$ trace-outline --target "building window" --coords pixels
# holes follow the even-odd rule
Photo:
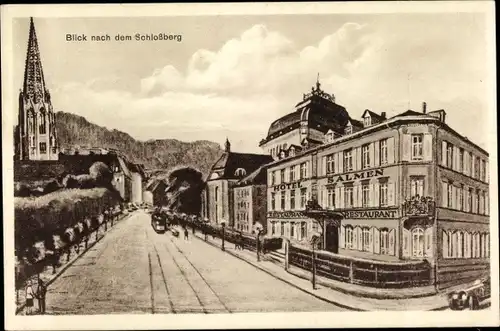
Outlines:
[[[380,141],[380,164],[383,165],[388,163],[388,140],[386,139],[384,139]]]
[[[293,210],[295,209],[295,190],[291,190],[290,193],[290,209]]]
[[[368,184],[363,184],[362,187],[362,205],[363,207],[367,207],[369,206],[370,194],[370,188]]]
[[[290,237],[293,238],[295,237],[295,223],[290,223]]]
[[[39,117],[40,118],[39,131],[40,134],[46,134],[46,118],[45,111],[43,110],[41,110]]]
[[[280,183],[285,183],[285,169],[281,169],[280,172]]]
[[[332,154],[327,156],[326,161],[327,168],[326,170],[327,174],[330,174],[335,172],[335,161],[334,154]]]
[[[484,182],[486,181],[485,175],[486,173],[486,162],[483,160],[481,160],[481,170],[480,172],[481,176],[480,180]]]
[[[285,235],[285,224],[286,224],[285,222],[281,222],[280,231],[280,235],[283,236]]]
[[[372,117],[368,116],[364,118],[364,127],[370,126],[371,124],[371,118]]]
[[[454,147],[452,144],[448,143],[447,146],[447,151],[446,166],[449,168],[453,168],[453,153]]]
[[[275,185],[276,183],[276,175],[275,171],[272,171],[271,174],[271,185]]]
[[[275,192],[272,192],[271,195],[271,210],[275,211],[273,210],[277,209],[275,207],[276,202],[275,199],[275,194],[276,196]]]
[[[464,191],[463,184],[458,190],[458,196],[459,194],[458,201],[458,209],[460,210],[464,210]]]
[[[344,186],[344,207],[347,208],[352,208],[353,204],[353,187],[351,186]]]
[[[327,202],[327,206],[330,208],[335,208],[335,189],[333,188],[328,188],[327,193],[328,200]]]
[[[467,196],[468,200],[468,207],[467,212],[472,212],[473,208],[473,189],[471,188],[469,189],[468,198]]]
[[[448,208],[452,208],[453,206],[453,185],[450,183],[448,183],[447,188],[447,206]]]
[[[424,255],[424,230],[421,228],[417,227],[412,230],[412,256],[415,257],[423,257]]]
[[[300,164],[300,179],[304,179],[307,178],[307,163],[305,162]]]
[[[300,233],[301,231],[300,238],[302,239],[307,238],[307,223],[305,222],[301,222],[301,228]]]
[[[349,122],[345,128],[345,134],[347,135],[352,133],[352,126]]]
[[[292,165],[294,166],[291,166],[290,171],[290,181],[292,182],[296,180],[296,165]]]
[[[280,207],[281,210],[285,210],[285,195],[286,191],[281,191],[281,200],[280,198],[281,202]]]
[[[300,191],[301,196],[300,197],[300,206],[302,209],[305,208],[307,200],[307,190],[306,188],[302,188]]]
[[[423,135],[419,134],[417,135],[412,135],[412,160],[419,160],[423,159]]]
[[[474,178],[479,179],[480,179],[480,158],[478,157],[473,158],[475,159],[474,177]]]
[[[465,149],[461,148],[459,150],[459,157],[458,170],[459,172],[463,172],[464,168],[464,150]]]
[[[346,226],[345,231],[345,244],[346,248],[351,249],[353,248],[353,240],[354,232],[352,227],[350,226]]]
[[[424,195],[424,179],[422,178],[411,178],[410,181],[410,196],[413,197],[423,197]]]
[[[47,151],[47,146],[45,142],[40,142],[39,146],[40,148],[40,152],[41,154],[45,154]]]
[[[369,145],[363,145],[362,148],[362,168],[365,169],[370,167],[370,156]]]
[[[382,182],[384,183],[380,183],[379,188],[379,203],[381,207],[389,206],[388,205],[388,183],[386,182]]]
[[[352,153],[352,149],[349,149],[344,151],[344,172],[352,171],[353,169],[353,162]]]
[[[389,249],[389,242],[388,229],[386,228],[380,230],[380,254],[390,254]]]
[[[369,233],[370,235],[370,229],[366,227],[365,226],[362,230],[362,250],[365,251],[370,251],[370,244],[371,246],[370,238]]]

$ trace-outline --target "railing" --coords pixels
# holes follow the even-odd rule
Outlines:
[[[402,207],[402,211],[403,216],[424,216],[433,217],[435,214],[435,202],[432,197],[422,197],[416,196],[406,199],[403,203]]]
[[[224,228],[224,240],[230,243],[242,245],[241,246],[245,249],[253,251],[257,251],[257,237],[249,234],[242,234],[230,228]],[[223,236],[223,231],[221,227],[215,227],[211,225],[200,222],[188,220],[184,220],[181,218],[174,216],[171,223],[178,224],[182,226],[187,226],[199,231],[213,237],[222,238]],[[282,238],[266,238],[261,235],[260,244],[260,252],[264,253],[280,249],[282,246]]]
[[[412,263],[394,263],[378,261],[368,261],[359,259],[316,252],[315,262],[317,274],[330,279],[373,287],[386,288],[401,288],[422,286],[429,285],[431,278],[431,269],[429,263],[425,261]],[[290,245],[288,257],[290,265],[307,270],[312,270],[312,252],[308,250],[296,247]]]

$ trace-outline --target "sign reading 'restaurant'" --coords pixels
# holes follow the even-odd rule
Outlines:
[[[375,170],[365,171],[363,172],[346,174],[328,178],[328,184],[333,184],[338,182],[351,181],[358,179],[365,179],[375,177],[382,176],[384,173],[383,169],[377,169]]]
[[[344,211],[340,212],[346,220],[347,219],[377,219],[381,218],[386,219],[391,218],[397,218],[398,214],[397,210],[362,210],[358,211]]]

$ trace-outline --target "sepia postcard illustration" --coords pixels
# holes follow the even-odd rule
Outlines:
[[[6,329],[169,329],[283,327],[495,326],[499,324],[498,234],[494,6],[488,1],[450,2],[405,2],[119,5],[16,5],[2,7],[2,120],[5,305]]]

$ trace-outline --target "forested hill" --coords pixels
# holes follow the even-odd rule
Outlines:
[[[76,145],[86,147],[114,148],[123,152],[132,162],[141,163],[148,169],[155,169],[167,172],[173,168],[180,166],[190,166],[197,169],[206,176],[214,162],[220,157],[223,152],[219,144],[209,141],[184,142],[174,139],[169,139],[142,141],[136,140],[128,134],[114,129],[110,130],[87,121],[84,117],[64,112],[56,112],[56,127],[61,148],[70,148]]]

